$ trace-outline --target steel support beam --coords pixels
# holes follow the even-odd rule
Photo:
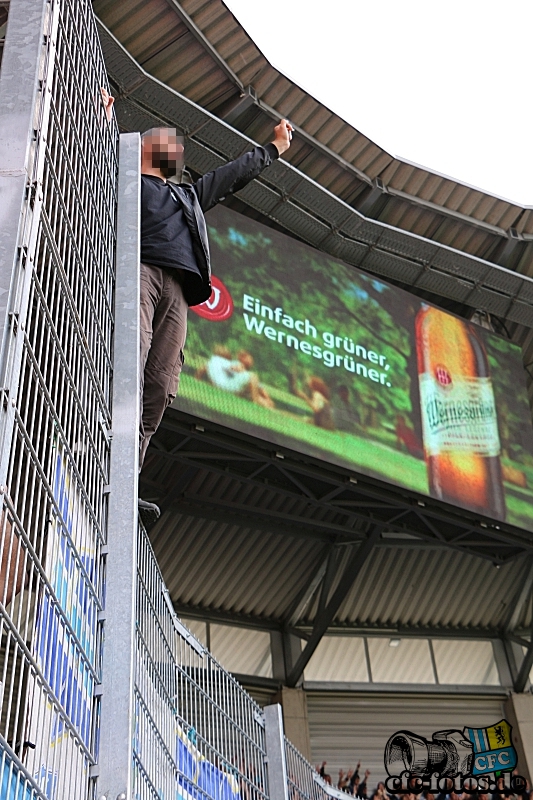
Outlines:
[[[319,531],[310,526],[306,528],[304,519],[298,520],[294,525],[282,524],[280,519],[273,519],[269,523],[268,514],[255,516],[255,509],[251,507],[245,511],[240,512],[231,508],[225,511],[223,502],[219,507],[214,508],[207,497],[202,504],[191,505],[178,501],[174,502],[172,508],[181,515],[232,525],[237,525],[254,530],[286,536],[293,538],[311,538],[326,542],[331,542],[332,534],[328,534],[326,530]]]
[[[386,188],[382,181],[378,178],[373,180],[373,186],[361,203],[358,206],[359,212],[366,216],[373,218],[378,215],[387,199],[387,193]]]
[[[222,115],[223,120],[234,127],[236,122],[246,111],[247,111],[257,103],[257,96],[252,86],[248,86],[242,95],[234,101],[230,108],[225,111]]]
[[[366,625],[354,624],[333,624],[328,627],[328,635],[377,637],[384,636],[393,636],[403,638],[421,638],[487,640],[498,640],[502,631],[492,628],[449,627],[445,628],[424,626],[406,626]],[[287,627],[283,620],[275,619],[266,620],[263,618],[231,611],[220,611],[216,609],[174,603],[174,608],[178,616],[247,628],[253,628],[260,630],[287,632],[306,641],[310,639],[312,632],[311,624],[297,627]]]
[[[282,512],[278,512],[272,509],[264,509],[260,507],[253,507],[244,503],[239,503],[216,498],[207,498],[203,495],[193,495],[185,494],[179,506],[185,508],[188,502],[202,507],[211,506],[232,512],[236,514],[246,514],[252,517],[268,518],[274,521],[276,525],[280,523],[288,523],[291,530],[293,526],[299,525],[309,529],[332,535],[341,535],[352,538],[357,541],[363,539],[364,535],[361,531],[347,525],[340,525],[336,523],[309,518]]]
[[[492,563],[503,564],[510,560],[533,552],[533,544],[529,534],[499,523],[495,525],[481,521],[463,511],[442,508],[430,498],[420,501],[407,499],[392,487],[374,484],[371,478],[360,475],[354,483],[345,472],[325,463],[319,466],[284,453],[283,470],[294,472],[299,481],[340,490],[332,502],[322,502],[318,497],[314,500],[302,491],[292,490],[276,479],[278,463],[268,445],[252,444],[234,437],[229,438],[213,423],[199,431],[194,428],[194,423],[180,412],[170,410],[165,417],[155,438],[166,442],[166,451],[157,450],[157,456],[181,464],[193,465],[227,477],[228,473],[244,484],[264,487],[266,478],[276,492],[286,497],[305,497],[307,505],[322,510],[328,508],[335,513],[367,522],[372,519],[382,525],[387,532],[409,533],[417,539],[402,542],[402,546],[441,546],[484,558]],[[194,457],[200,442],[217,451],[216,460],[208,464]],[[221,512],[232,515],[236,513],[257,517],[257,508],[242,504],[234,505]],[[190,496],[186,502],[196,504],[196,511],[191,511],[192,516],[201,516],[200,510],[216,500],[197,494],[197,500]],[[330,534],[353,538],[353,529],[338,524],[326,533],[327,540],[331,542]],[[304,529],[302,535],[310,535],[307,516],[299,521],[292,516],[290,520],[293,537],[300,521]],[[395,546],[395,542],[383,539],[378,546]],[[239,459],[235,467],[227,458],[228,454]],[[262,509],[263,518],[269,518],[268,510]],[[276,519],[276,531],[282,520]],[[314,532],[320,539],[324,533]],[[174,443],[168,453],[169,442]],[[207,508],[206,514],[214,513]]]
[[[284,683],[286,683],[287,678],[291,673],[301,654],[302,650],[302,642],[301,638],[295,635],[290,630],[285,629],[282,636],[285,673],[285,678]]]
[[[514,686],[515,692],[520,693],[524,692],[526,685],[529,680],[529,675],[533,665],[533,645],[527,651],[520,667]]]
[[[295,626],[315,593],[320,583],[324,577],[332,548],[331,546],[327,546],[321,550],[317,561],[314,573],[309,581],[298,596],[292,606],[287,615],[287,624],[291,627]]]
[[[359,574],[381,533],[382,528],[378,525],[374,525],[364,542],[358,546],[355,552],[350,559],[336,588],[331,599],[316,620],[310,638],[303,651],[287,678],[287,685],[293,687],[298,683],[305,668],[316,649],[320,641]]]
[[[513,602],[510,606],[504,625],[504,647],[515,692],[523,692],[529,678],[529,674],[533,665],[533,637],[529,643],[516,635],[515,631],[526,604],[531,598],[533,587],[533,557],[529,556],[525,562],[523,571],[518,583],[518,589]],[[520,661],[520,655],[522,646],[527,647],[525,655]],[[530,635],[533,636],[533,621]]]
[[[529,676],[530,672],[533,667],[533,623],[532,621],[530,637],[530,644],[524,656],[519,668],[518,673],[514,682],[514,691],[517,693],[523,693],[529,680]]]
[[[518,581],[518,589],[515,597],[509,608],[507,617],[504,626],[505,633],[509,633],[515,630],[526,603],[530,599],[533,586],[533,556],[529,556],[525,561],[524,567],[522,575]]]
[[[286,676],[284,651],[283,634],[279,631],[270,631],[270,648],[272,664],[272,680],[277,690],[279,683],[284,683]]]
[[[387,694],[403,695],[408,694],[434,696],[447,696],[451,698],[461,695],[472,696],[492,696],[504,699],[509,691],[500,686],[486,685],[474,685],[470,684],[464,685],[457,684],[451,685],[427,684],[416,683],[412,684],[391,683],[353,682],[321,681],[305,681],[303,685],[304,690],[312,692],[352,692],[382,695]],[[252,679],[247,682],[253,685]]]
[[[167,0],[168,5],[170,6],[191,34],[201,45],[215,62],[219,68],[241,93],[244,91],[244,87],[238,76],[234,73],[220,54],[186,12],[177,0]]]
[[[281,524],[282,516],[272,515],[268,509],[259,510],[252,506],[228,506],[222,501],[204,497],[191,504],[189,496],[183,500],[175,498],[175,494],[172,490],[160,500],[157,492],[152,499],[160,504],[163,514],[163,509],[185,516],[232,525],[238,525],[267,533],[279,534],[293,538],[314,539],[331,543],[333,538],[338,539],[345,546],[361,536],[355,536],[352,528],[346,528],[342,534],[338,529],[328,533],[326,523],[322,523],[323,531],[317,531],[313,525],[307,525],[308,518],[286,515],[288,525]],[[437,538],[432,541],[413,536],[409,539],[382,539],[376,543],[375,548],[386,548],[420,550],[449,550],[451,545]],[[488,543],[463,540],[462,553],[469,548],[486,548]],[[152,483],[145,476],[141,479],[146,491],[162,487],[158,484]],[[162,516],[151,530],[152,537],[164,523]],[[506,549],[509,545],[490,542],[491,546],[498,549]],[[473,553],[482,557],[484,553]],[[374,503],[371,507],[376,508],[378,504]],[[275,517],[269,522],[271,516]]]
[[[496,664],[501,685],[507,689],[512,691],[516,674],[516,670],[513,675],[505,641],[501,638],[493,641],[493,647],[494,657]]]
[[[139,408],[140,367],[139,362],[139,298],[140,194],[140,134],[131,133],[120,136],[116,264],[114,363],[113,384],[113,438],[111,450],[105,607],[98,787],[98,796],[131,798],[133,789],[132,733],[134,729],[135,607],[137,579]]]
[[[342,564],[342,554],[338,547],[333,547],[330,551],[327,562],[324,578],[322,582],[320,595],[317,612],[317,616],[321,615],[326,607],[330,592],[332,586],[340,565],[339,561],[340,559]]]

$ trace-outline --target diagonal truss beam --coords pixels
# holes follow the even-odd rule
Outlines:
[[[533,556],[529,556],[525,562],[523,572],[518,581],[518,591],[510,606],[508,614],[504,624],[504,632],[508,634],[515,630],[525,605],[531,595],[533,584]]]
[[[295,475],[299,483],[309,484],[316,497],[315,501],[293,482],[282,484],[278,478],[279,454],[265,447],[234,437],[229,441],[226,433],[210,423],[209,430],[195,428],[194,419],[190,420],[180,412],[172,411],[164,419],[158,435],[168,448],[168,438],[175,445],[170,452],[154,452],[154,456],[206,469],[216,474],[230,475],[244,484],[259,486],[271,485],[273,491],[286,497],[305,499],[307,508],[333,512],[351,517],[349,526],[339,524],[339,517],[336,531],[329,528],[329,533],[345,535],[355,520],[381,524],[385,530],[415,534],[421,545],[436,544],[487,559],[493,563],[504,564],[520,555],[533,554],[533,542],[529,534],[506,525],[486,523],[457,510],[440,508],[438,503],[426,498],[423,502],[400,495],[393,487],[385,488],[360,475],[355,481],[347,474],[339,474],[334,467],[320,467],[284,454],[283,471]],[[256,515],[261,512],[257,507],[227,509],[228,513]],[[209,464],[203,459],[195,457],[199,446],[205,448],[201,454],[212,453],[214,460]],[[305,518],[289,520],[291,524],[311,530],[306,513]],[[194,501],[203,505],[214,500],[205,496]],[[240,456],[240,464],[229,460],[227,455]],[[188,446],[176,450],[184,440],[188,440]]]
[[[381,525],[374,525],[364,542],[358,546],[355,552],[350,559],[336,588],[333,595],[316,620],[310,637],[304,649],[287,677],[287,685],[292,688],[298,683],[306,666],[314,653],[320,641],[361,571],[374,546],[379,539],[382,529]]]
[[[320,617],[326,607],[330,592],[342,561],[342,557],[338,547],[332,547],[329,554],[325,571],[324,577],[321,588],[317,612],[317,617]]]
[[[363,539],[364,535],[361,530],[329,521],[280,512],[274,510],[216,498],[207,498],[202,495],[184,493],[182,503],[184,509],[190,504],[206,508],[210,506],[238,514],[248,514],[251,519],[264,518],[273,520],[277,523],[287,523],[294,526],[299,526],[313,530],[353,538],[354,540]]]
[[[527,683],[529,679],[530,672],[533,667],[533,623],[531,629],[531,637],[529,646],[524,656],[514,683],[514,690],[516,693],[520,693],[524,692]]]
[[[533,584],[533,556],[527,559],[519,593],[506,622],[505,629],[508,641],[514,641],[527,648],[513,683],[515,692],[520,693],[524,691],[533,667],[533,617],[531,621],[529,642],[515,635],[514,632],[524,608],[526,604],[532,598]]]
[[[240,93],[244,93],[244,85],[216,49],[207,38],[203,32],[186,12],[177,0],[167,0],[168,5],[170,6],[193,36],[209,54],[218,67],[234,85],[236,90]]]
[[[329,557],[334,545],[328,545],[320,551],[313,574],[300,593],[287,613],[287,625],[291,627],[295,626],[308,605],[324,577],[326,570]]]

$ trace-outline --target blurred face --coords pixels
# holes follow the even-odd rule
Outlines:
[[[183,159],[184,147],[181,138],[177,136],[176,129],[170,128],[161,128],[154,131],[147,137],[143,141],[143,155],[147,156],[151,161],[153,167],[159,169],[163,175],[167,178],[174,176],[183,166]]]

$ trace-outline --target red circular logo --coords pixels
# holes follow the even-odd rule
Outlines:
[[[190,309],[201,317],[213,321],[224,321],[230,318],[234,309],[233,301],[230,292],[220,279],[213,275],[211,278],[212,288],[212,293],[207,301]]]
[[[438,382],[444,387],[450,387],[452,383],[452,378],[447,368],[441,365],[437,365],[435,368],[435,376]]]

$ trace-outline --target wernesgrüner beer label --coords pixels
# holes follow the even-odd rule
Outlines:
[[[444,366],[437,366],[433,373],[424,373],[420,375],[420,391],[424,444],[427,455],[434,456],[450,452],[466,452],[487,457],[499,456],[500,445],[494,396],[490,378],[475,377],[471,378],[463,376],[453,378]]]

